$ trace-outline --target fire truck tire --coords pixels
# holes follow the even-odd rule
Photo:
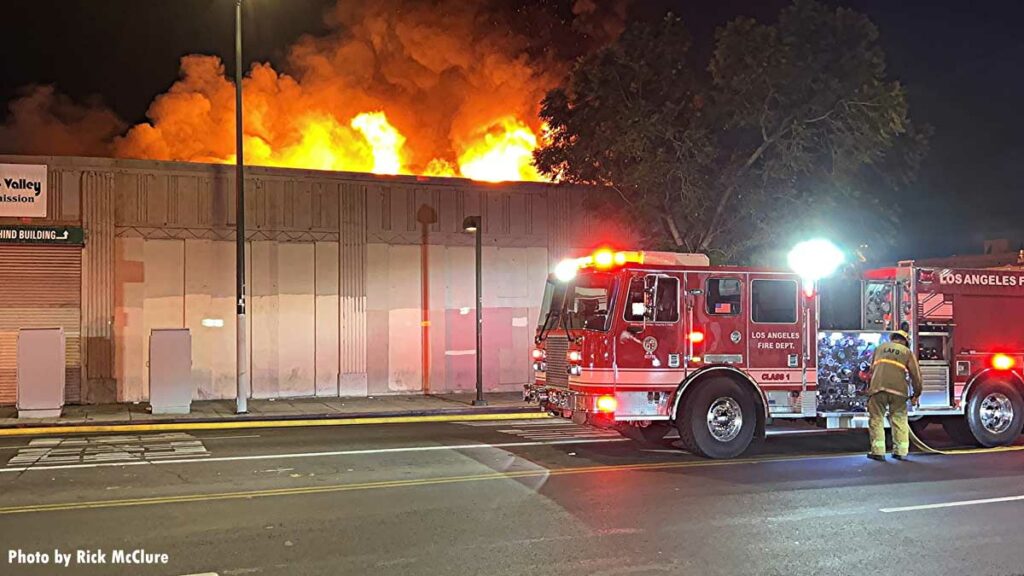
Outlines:
[[[684,398],[677,415],[677,425],[683,446],[689,451],[700,456],[715,459],[726,459],[738,456],[748,449],[755,433],[757,407],[754,398],[741,384],[726,378],[717,378],[693,385],[697,387]]]
[[[978,441],[974,436],[965,418],[961,416],[949,416],[942,419],[942,426],[944,431],[951,440],[958,445],[969,446],[978,446]]]
[[[966,412],[966,421],[975,439],[984,447],[1004,446],[1013,442],[1019,437],[1024,426],[1024,401],[1018,389],[1005,382],[994,380],[981,382],[968,401]]]

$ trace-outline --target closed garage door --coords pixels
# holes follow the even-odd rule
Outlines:
[[[77,246],[50,246],[0,245],[0,405],[10,405],[16,403],[17,381],[16,371],[17,335],[19,328],[64,327],[66,341],[66,379],[65,402],[78,403],[81,397],[81,360],[80,331],[81,305],[81,248]]]

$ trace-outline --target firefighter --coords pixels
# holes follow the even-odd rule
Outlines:
[[[867,392],[869,398],[868,402],[870,447],[868,458],[880,461],[885,461],[885,435],[883,418],[888,410],[893,439],[893,458],[897,460],[907,460],[909,448],[909,426],[907,412],[908,389],[907,378],[909,374],[913,392],[910,397],[913,404],[917,407],[922,389],[922,378],[918,362],[909,346],[909,335],[903,329],[892,333],[889,342],[879,345],[875,350],[872,361],[870,382]]]

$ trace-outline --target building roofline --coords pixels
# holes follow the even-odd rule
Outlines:
[[[370,173],[273,167],[246,165],[246,176],[276,178],[314,178],[344,181],[361,181],[377,183],[391,181],[398,183],[433,186],[487,188],[498,190],[508,188],[546,190],[554,188],[584,189],[588,186],[559,183],[519,181],[498,182],[498,183],[453,177],[402,175],[382,175]],[[43,164],[58,168],[68,168],[120,170],[161,170],[178,172],[232,176],[235,170],[235,164],[224,164],[99,157],[43,155],[13,155],[0,155],[0,163],[19,164]]]

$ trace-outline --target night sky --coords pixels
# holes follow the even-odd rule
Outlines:
[[[1024,3],[1011,0],[990,0],[970,3],[959,0],[829,0],[864,12],[879,26],[892,77],[902,80],[909,93],[913,120],[933,126],[935,135],[916,187],[898,200],[903,207],[903,242],[890,257],[905,258],[979,251],[984,238],[1024,238],[1024,195],[1020,185],[1024,177],[1024,117],[1019,110],[1024,100],[1024,37],[1018,30],[1024,11]],[[52,84],[79,102],[97,97],[128,123],[142,122],[149,103],[178,77],[179,57],[191,53],[217,54],[230,64],[233,52],[233,0],[7,0],[0,49],[3,59],[0,101],[3,110],[25,84]],[[303,33],[321,34],[327,30],[321,14],[334,0],[247,0],[245,57],[282,66],[288,45]],[[658,18],[669,8],[682,16],[696,39],[697,49],[707,51],[715,27],[740,14],[768,19],[787,3],[780,0],[637,0],[631,5],[631,18]],[[495,25],[515,27],[515,11],[528,0],[495,0],[510,18]],[[555,12],[567,14],[571,1],[545,0]]]

